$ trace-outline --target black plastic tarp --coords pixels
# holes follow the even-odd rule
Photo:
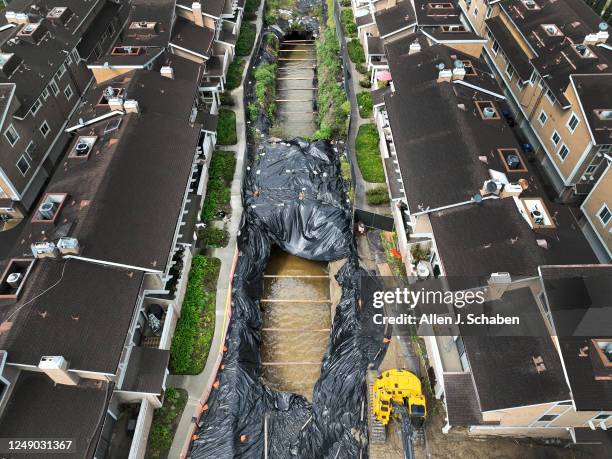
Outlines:
[[[191,458],[260,458],[264,456],[264,423],[268,424],[268,458],[357,458],[361,449],[367,457],[367,422],[360,420],[362,405],[365,401],[365,371],[382,346],[382,338],[363,334],[365,317],[358,300],[358,287],[361,276],[368,274],[358,266],[352,243],[349,206],[339,172],[339,164],[328,144],[321,142],[313,143],[297,140],[288,143],[267,143],[259,152],[245,179],[244,213],[238,240],[239,256],[234,277],[232,296],[232,312],[222,369],[219,374],[220,386],[212,391],[190,452]],[[329,344],[321,366],[321,375],[314,389],[312,405],[301,395],[273,391],[262,383],[259,349],[261,338],[261,320],[258,294],[273,243],[290,253],[304,258],[327,261],[349,258],[336,277],[342,289],[342,297],[335,314]]]

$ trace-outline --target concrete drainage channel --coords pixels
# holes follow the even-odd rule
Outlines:
[[[315,120],[316,92],[316,56],[314,40],[303,39],[305,40],[283,40],[279,47],[276,96],[276,124],[283,132],[302,137],[311,136],[316,130]]]
[[[215,384],[197,424],[198,428],[190,449],[190,458],[358,458],[367,456],[366,370],[375,357],[381,355],[382,338],[364,332],[370,310],[360,310],[358,292],[360,277],[368,274],[358,266],[352,233],[350,205],[340,171],[339,157],[329,143],[271,139],[264,131],[250,150],[251,161],[243,185],[243,219],[238,237],[239,255],[233,280],[232,315],[225,344],[225,351]],[[278,65],[277,126],[292,134],[310,135],[316,129],[313,106],[315,96],[314,69],[303,63],[314,63],[314,45],[307,36],[298,41],[294,35],[279,47]]]

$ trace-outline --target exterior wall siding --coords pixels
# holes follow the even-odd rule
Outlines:
[[[596,233],[600,241],[607,251],[609,256],[612,257],[612,234],[610,231],[612,227],[612,218],[605,226],[597,215],[605,203],[612,212],[612,168],[609,164],[606,171],[602,176],[591,192],[582,204],[581,209],[587,218],[590,225]]]

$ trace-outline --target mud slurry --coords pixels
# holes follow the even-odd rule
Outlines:
[[[306,260],[280,251],[273,251],[265,276],[261,304],[263,325],[262,334],[261,356],[263,369],[262,376],[268,385],[277,390],[297,393],[312,401],[312,391],[320,373],[320,365],[326,349],[331,326],[329,277],[326,272],[327,263]]]

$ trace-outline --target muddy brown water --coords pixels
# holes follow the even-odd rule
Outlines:
[[[327,263],[306,260],[275,249],[272,254],[265,273],[263,294],[261,304],[263,320],[261,354],[263,365],[263,378],[272,388],[301,394],[310,400],[314,385],[320,374],[321,361],[327,347],[331,324],[329,277]]]
[[[296,40],[294,41],[284,41],[280,43],[277,76],[276,99],[276,118],[275,127],[280,130],[283,138],[292,138],[296,136],[306,137],[312,135],[316,130],[316,122],[313,102],[316,96],[316,89],[314,81],[316,58],[314,40]]]

